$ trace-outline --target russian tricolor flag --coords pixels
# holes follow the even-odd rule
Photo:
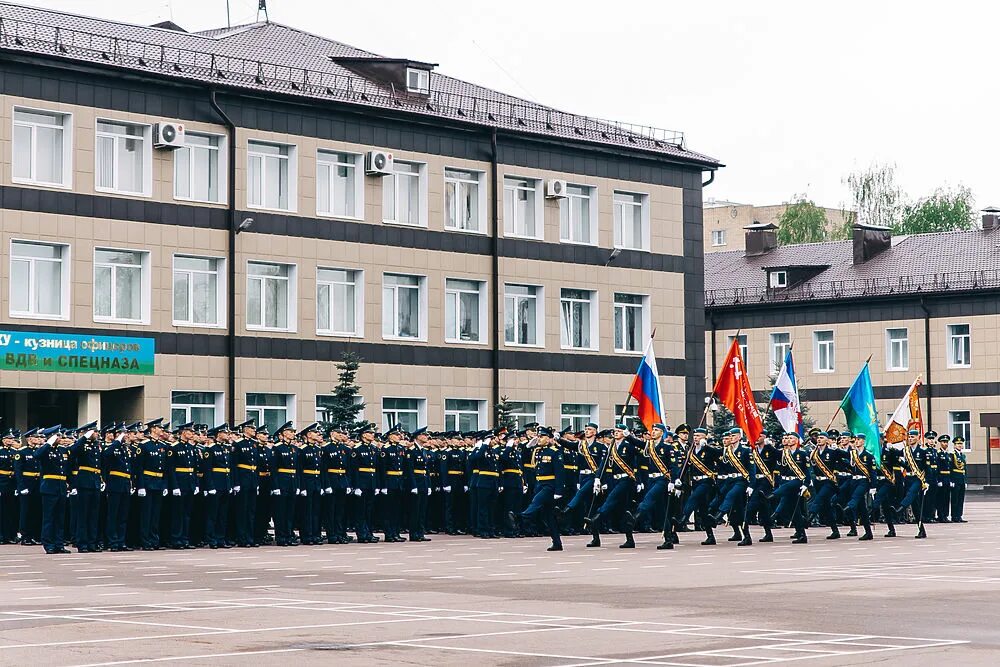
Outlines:
[[[647,429],[651,429],[654,424],[664,422],[664,413],[659,384],[659,379],[652,338],[650,339],[629,390],[629,394],[638,404],[638,417]]]
[[[797,432],[800,437],[804,437],[804,428],[800,403],[794,369],[791,347],[787,352],[773,389],[770,404],[775,416],[786,432]]]

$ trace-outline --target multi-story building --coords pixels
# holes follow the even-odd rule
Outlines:
[[[739,251],[745,250],[743,229],[750,224],[779,224],[780,218],[792,203],[758,206],[708,198],[704,204],[704,252]],[[852,221],[852,212],[841,209],[820,207],[826,217],[828,231],[840,230]]]
[[[721,164],[684,146],[683,135],[564,113],[440,74],[431,63],[381,56],[279,24],[259,23],[189,34],[172,25],[143,27],[0,2],[0,218],[0,389],[3,423],[22,426],[157,416],[211,423],[254,417],[269,424],[322,418],[343,352],[360,354],[364,417],[377,423],[465,430],[485,426],[500,395],[510,398],[519,419],[579,425],[590,419],[611,422],[652,329],[670,417],[678,421],[697,413],[704,383],[702,213],[703,175]]]
[[[1000,377],[1000,241],[996,213],[988,212],[983,219],[983,229],[894,237],[884,228],[855,226],[853,240],[777,247],[774,225],[752,225],[746,232],[746,250],[706,254],[706,341],[710,375],[715,377],[734,336],[739,335],[751,383],[763,405],[768,399],[769,377],[775,374],[791,345],[801,397],[820,429],[826,427],[867,358],[882,425],[918,375],[922,378],[921,402],[926,428],[965,438],[973,480],[983,479],[987,457],[987,429],[982,425],[984,413],[999,413]],[[834,425],[843,429],[842,417]]]

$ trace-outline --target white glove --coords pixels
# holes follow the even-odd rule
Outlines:
[[[869,493],[874,500],[874,498],[878,490],[873,488],[869,490]]]
[[[213,489],[206,492],[210,495],[215,495],[217,494],[217,490]]]
[[[578,490],[581,488],[581,485],[578,483],[575,484],[575,489]]]
[[[675,488],[674,493],[677,498],[679,498],[681,497],[683,492],[682,491],[680,488]]]
[[[955,483],[950,481],[949,486],[953,488],[955,487]]]
[[[941,481],[937,482],[937,486],[940,487],[944,486],[943,485],[943,482],[939,482]]]
[[[200,489],[199,487],[195,487],[194,490],[194,495],[196,495],[199,493]]]
[[[281,493],[280,489],[275,489],[271,491],[271,495],[275,496],[279,496],[282,494]]]
[[[381,490],[377,488],[375,489],[374,490],[374,495],[376,496],[380,495],[381,491]]]
[[[443,487],[444,492],[449,493],[451,493],[452,489],[452,487],[450,486],[447,486]]]
[[[504,489],[502,486],[498,488],[498,493],[502,494]]]
[[[674,485],[675,489],[679,489],[683,487],[683,480],[679,479],[674,482]]]
[[[146,490],[144,489],[139,489],[137,493],[138,497],[145,497],[146,495]]]
[[[469,487],[467,485],[463,487],[465,492],[467,492],[469,491]]]
[[[354,490],[350,487],[347,487],[346,489],[346,493],[347,495],[351,495],[353,491]]]
[[[68,496],[74,496],[78,495],[78,490],[74,488],[75,489],[72,489],[68,492]]]
[[[419,490],[416,488],[412,488],[411,490],[411,494],[416,495],[418,494]]]
[[[562,495],[560,494],[554,494],[553,498],[555,499],[553,500],[558,500],[562,498]]]
[[[432,490],[433,489],[429,488],[427,490],[427,494],[429,497],[432,493]]]
[[[129,493],[130,495],[134,495],[136,492],[137,491],[133,488],[130,488]]]
[[[643,483],[638,483],[636,486],[636,491],[637,493],[641,493],[644,489],[645,487]]]
[[[241,490],[241,486],[234,486],[233,489],[233,493],[239,493]]]
[[[354,489],[353,494],[356,496],[360,497],[362,494],[362,490],[360,489]]]
[[[208,497],[209,493],[208,489],[203,492],[204,497]]]
[[[601,489],[603,491],[607,491],[608,489],[608,485],[606,484],[602,484]]]
[[[386,488],[382,488],[381,491],[382,495],[386,495],[388,494],[388,490]]]
[[[172,495],[178,497],[182,495],[182,493],[180,489],[173,489],[172,491]]]
[[[301,496],[306,497],[307,497],[308,493],[308,491],[304,489],[302,490],[301,491]]]
[[[675,483],[671,481],[667,484],[668,493],[670,493],[674,491],[676,487],[675,488]]]
[[[746,494],[748,498],[749,497],[754,493],[754,489],[753,488],[748,486],[746,490]]]
[[[106,487],[106,483],[102,481],[100,485],[100,491],[105,491]]]
[[[333,494],[333,490],[332,487],[326,487],[325,492],[327,494]]]
[[[808,486],[803,485],[801,487],[800,485],[799,495],[803,497],[808,490]]]
[[[595,479],[593,483],[593,493],[596,494],[600,492],[600,490],[601,484],[600,479]]]

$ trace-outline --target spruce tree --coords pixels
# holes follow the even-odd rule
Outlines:
[[[360,387],[356,382],[357,375],[361,360],[354,352],[346,352],[342,355],[341,362],[336,365],[338,372],[338,385],[333,389],[332,400],[328,407],[328,423],[332,426],[343,427],[353,431],[368,424],[366,420],[358,420],[358,416],[365,406],[364,402],[355,402],[360,392]]]
[[[517,425],[512,415],[513,408],[510,404],[508,396],[501,396],[499,402],[494,407],[494,423],[496,427],[506,427],[511,430]]]
[[[712,421],[711,434],[717,442],[721,442],[722,436],[735,426],[734,414],[725,406],[717,402],[718,411],[712,411],[711,414]]]

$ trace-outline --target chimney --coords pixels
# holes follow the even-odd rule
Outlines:
[[[761,223],[756,221],[752,224],[744,227],[745,231],[745,252],[746,256],[758,256],[766,254],[777,247],[777,231],[778,227],[772,223]]]
[[[1000,208],[992,207],[988,207],[982,210],[982,227],[983,231],[991,231],[1000,227]]]
[[[891,247],[891,229],[886,227],[862,224],[853,225],[853,264],[859,265],[864,263]]]

